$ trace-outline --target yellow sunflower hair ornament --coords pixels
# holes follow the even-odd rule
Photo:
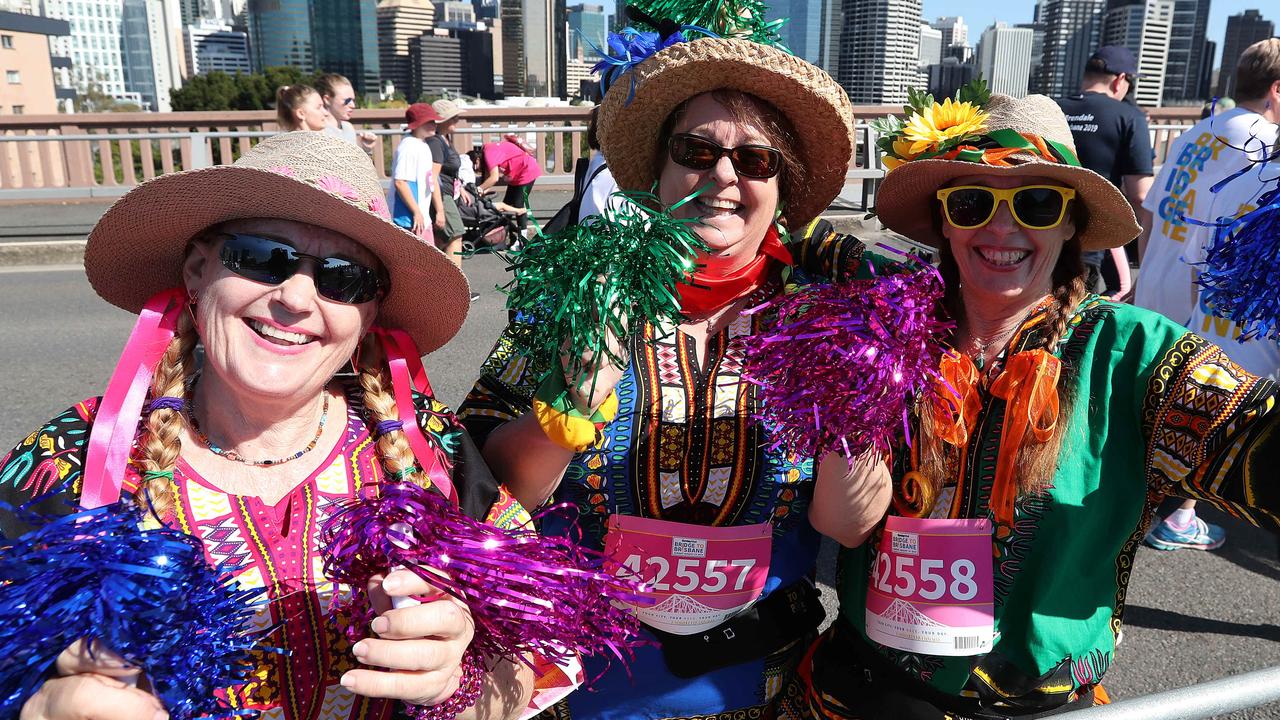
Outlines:
[[[1031,134],[1023,134],[1009,129],[987,132],[987,114],[984,109],[992,96],[984,80],[980,78],[960,88],[955,99],[948,98],[939,104],[929,93],[913,88],[908,88],[908,103],[904,108],[907,119],[890,116],[871,122],[872,127],[878,134],[877,146],[884,154],[883,163],[888,173],[907,162],[924,159],[956,160],[996,166],[1009,166],[1008,156],[1020,153],[1030,153],[1047,161],[1076,166],[1080,164],[1074,152],[1066,146]]]

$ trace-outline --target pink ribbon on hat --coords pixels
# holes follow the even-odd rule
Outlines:
[[[146,301],[109,381],[106,392],[98,407],[90,434],[83,474],[83,486],[80,502],[82,508],[91,509],[114,503],[120,499],[126,466],[135,441],[142,408],[156,368],[175,335],[178,321],[189,300],[186,289],[174,288],[156,294]]]
[[[401,428],[420,466],[427,474],[432,484],[447,498],[457,504],[458,500],[454,486],[438,455],[427,440],[417,421],[417,412],[412,396],[413,389],[430,396],[434,396],[418,350],[410,335],[403,330],[374,327],[373,331],[381,341],[390,371],[398,418],[403,424]]]

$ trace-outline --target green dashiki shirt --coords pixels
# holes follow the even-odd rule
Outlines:
[[[840,619],[834,635],[887,662],[908,686],[924,681],[929,696],[977,698],[985,705],[1047,709],[1097,685],[1113,660],[1134,555],[1157,506],[1167,493],[1202,500],[1257,525],[1280,529],[1280,488],[1275,469],[1280,456],[1280,411],[1276,411],[1277,385],[1244,372],[1216,346],[1156,313],[1094,297],[1083,302],[1056,351],[1069,382],[1070,413],[1058,419],[1069,423],[1053,484],[1046,491],[1016,497],[1012,532],[993,534],[995,640],[992,651],[979,657],[946,657],[907,653],[868,640],[865,625],[867,589],[883,533],[876,531],[862,547],[843,550],[839,563]],[[993,519],[990,501],[1006,404],[979,386],[981,406],[960,474],[948,482],[935,505],[932,517]],[[1029,318],[1010,342],[1009,354],[1037,346],[1044,310]],[[901,478],[911,469],[908,451],[895,454],[894,478]],[[837,688],[821,688],[815,663],[815,695],[830,698]]]

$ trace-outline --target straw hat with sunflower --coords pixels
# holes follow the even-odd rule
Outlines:
[[[960,89],[955,100],[948,99],[939,104],[927,93],[910,88],[906,121],[893,116],[873,122],[887,175],[878,192],[876,212],[884,226],[915,240],[939,247],[944,241],[934,224],[936,213],[931,211],[936,191],[955,178],[977,174],[1001,174],[1048,177],[1075,189],[1083,210],[1076,219],[1083,251],[1118,247],[1137,237],[1141,231],[1130,204],[1117,187],[1099,174],[1081,166],[1066,119],[1055,101],[1039,94],[1020,98],[991,94],[980,79]]]

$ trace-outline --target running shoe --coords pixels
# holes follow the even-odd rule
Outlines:
[[[1220,527],[1206,522],[1197,516],[1191,524],[1180,530],[1163,521],[1158,522],[1145,536],[1145,543],[1155,549],[1169,551],[1182,549],[1211,550],[1218,548],[1225,542],[1225,531]]]

